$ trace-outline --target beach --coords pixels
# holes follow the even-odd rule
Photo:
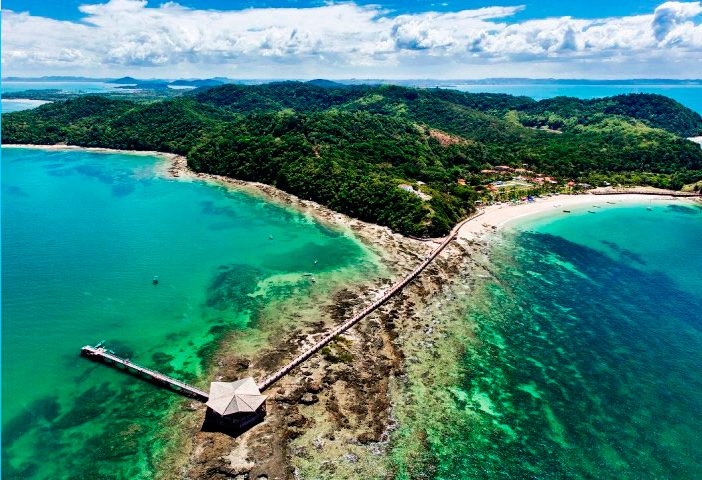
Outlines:
[[[484,208],[484,213],[461,227],[458,238],[418,278],[376,312],[270,389],[267,421],[237,438],[201,431],[202,407],[194,401],[179,401],[168,423],[174,427],[168,435],[175,438],[162,458],[158,474],[162,478],[201,478],[208,475],[280,478],[297,475],[302,478],[378,476],[392,468],[387,455],[412,398],[408,391],[409,379],[431,374],[432,363],[450,364],[457,351],[441,343],[461,327],[460,306],[455,304],[456,295],[470,295],[477,280],[491,275],[490,236],[512,222],[532,216],[566,214],[562,211],[623,204],[646,204],[672,200],[666,196],[581,194],[538,198],[532,203],[493,205]],[[260,313],[259,323],[264,334],[255,342],[234,335],[223,338],[207,370],[207,380],[232,380],[250,375],[257,379],[271,372],[315,340],[327,329],[340,323],[379,296],[384,289],[414,268],[437,242],[415,240],[327,209],[319,204],[290,195],[272,186],[191,172],[184,157],[170,154],[61,146],[24,146],[52,150],[76,150],[162,157],[161,174],[179,181],[203,181],[245,192],[304,213],[336,229],[351,232],[376,254],[377,271],[368,278],[329,284],[329,289],[295,301],[272,304]],[[674,199],[683,203],[697,200]]]
[[[651,190],[656,195],[636,193],[628,194],[623,193],[601,194],[596,195],[587,193],[572,195],[558,195],[541,198],[535,198],[533,202],[521,202],[515,205],[505,203],[484,207],[484,215],[466,224],[460,229],[459,236],[467,240],[474,240],[479,239],[489,232],[503,227],[512,222],[531,216],[549,215],[561,213],[565,210],[596,206],[600,208],[612,205],[633,204],[646,204],[663,202],[678,201],[682,203],[692,203],[701,201],[700,197],[677,197],[666,195],[664,191]]]

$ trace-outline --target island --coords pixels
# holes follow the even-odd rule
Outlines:
[[[549,192],[611,185],[643,185],[676,190],[692,184],[698,191],[702,173],[702,149],[689,139],[702,134],[702,117],[670,98],[651,94],[633,94],[590,100],[561,97],[541,101],[501,94],[474,94],[442,89],[425,89],[386,85],[350,85],[316,81],[201,87],[165,100],[135,102],[96,95],[86,95],[3,116],[2,144],[60,144],[128,150],[145,150],[183,155],[192,171],[267,184],[361,220],[378,224],[407,235],[430,238],[444,235],[461,219],[473,211],[476,203],[521,198]]]

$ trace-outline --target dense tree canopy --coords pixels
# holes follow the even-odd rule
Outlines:
[[[702,148],[682,137],[702,134],[702,117],[670,99],[656,95],[627,95],[595,100],[581,100],[563,97],[537,102],[526,97],[385,86],[345,86],[319,81],[310,83],[284,82],[253,86],[229,85],[198,89],[176,98],[149,102],[133,102],[92,95],[77,98],[3,116],[2,137],[4,143],[67,144],[139,150],[154,150],[186,154],[192,169],[271,184],[303,198],[312,199],[347,214],[417,236],[445,234],[457,220],[471,211],[481,189],[479,171],[497,165],[523,166],[559,178],[599,184],[608,181],[678,188],[702,179]],[[397,187],[401,183],[413,186],[415,193]],[[457,184],[458,178],[468,178],[468,186]]]

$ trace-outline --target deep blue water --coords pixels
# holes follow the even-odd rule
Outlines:
[[[490,278],[463,298],[468,304],[465,327],[445,342],[464,342],[457,348],[459,368],[438,381],[450,384],[438,389],[422,378],[424,403],[431,406],[402,428],[406,439],[423,438],[421,453],[398,456],[406,478],[416,478],[411,472],[424,471],[430,479],[701,479],[702,470],[702,207],[654,202],[651,211],[644,205],[617,205],[589,214],[584,206],[568,215],[528,218],[496,239],[490,259]],[[431,369],[446,368],[437,362]]]

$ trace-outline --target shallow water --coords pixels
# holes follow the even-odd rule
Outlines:
[[[119,84],[115,84],[103,82],[93,81],[79,82],[81,81],[2,81],[0,85],[2,93],[6,93],[30,90],[57,90],[69,93],[99,93],[111,91],[120,86]]]
[[[702,243],[702,207],[656,203],[648,210],[648,205],[616,205],[593,214],[575,211],[570,215],[527,220],[501,235],[491,252],[492,278],[463,296],[463,323],[458,322],[453,339],[467,331],[460,345],[439,344],[454,356],[440,359],[431,367],[441,373],[433,383],[442,385],[434,392],[430,380],[414,379],[411,391],[424,393],[396,438],[395,461],[400,478],[511,479],[590,478],[605,479],[702,478],[702,341]]]
[[[82,345],[103,340],[118,353],[141,364],[207,388],[205,368],[221,336],[233,331],[251,332],[262,307],[270,302],[303,297],[323,288],[327,279],[354,278],[370,263],[368,254],[355,239],[328,229],[305,216],[249,196],[199,182],[184,182],[161,178],[157,172],[160,160],[142,156],[25,149],[2,149],[2,478],[150,478],[159,454],[169,437],[166,413],[180,397],[77,356]],[[313,272],[320,281],[313,285],[304,273]],[[154,274],[160,277],[159,285],[151,284]]]

